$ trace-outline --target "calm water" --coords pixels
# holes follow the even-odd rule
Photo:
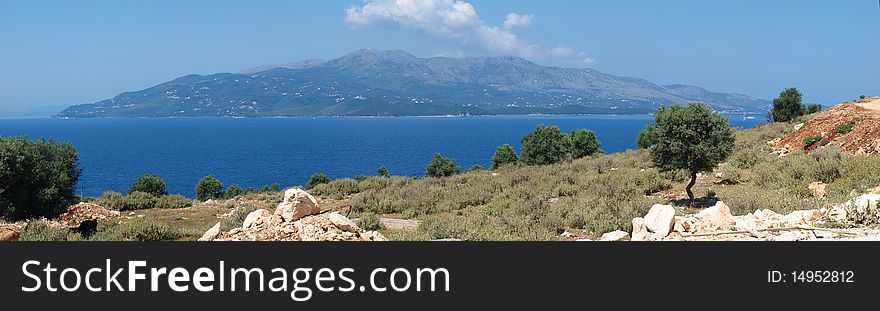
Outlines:
[[[519,138],[539,124],[556,125],[566,132],[586,127],[596,132],[605,152],[617,152],[635,148],[635,138],[640,129],[653,119],[648,115],[626,116],[597,115],[593,116],[429,118],[323,118],[249,119],[196,118],[186,119],[97,119],[67,120],[45,119],[0,119],[0,136],[24,135],[30,138],[48,137],[73,143],[79,153],[83,173],[77,191],[88,196],[96,196],[106,190],[125,192],[136,178],[145,173],[158,174],[166,181],[168,191],[193,197],[195,183],[203,176],[213,174],[226,185],[234,183],[247,187],[258,187],[278,183],[283,187],[304,184],[311,174],[322,172],[333,178],[373,175],[382,164],[394,175],[418,176],[423,174],[425,166],[435,151],[455,159],[463,169],[477,163],[487,168],[496,146],[508,143],[520,150]],[[731,124],[737,127],[753,127],[761,121],[731,117]]]

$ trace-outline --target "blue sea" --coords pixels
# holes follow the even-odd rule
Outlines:
[[[635,139],[639,131],[654,119],[647,115],[589,115],[584,116],[524,116],[360,118],[284,118],[232,119],[228,118],[92,119],[0,119],[0,136],[26,136],[33,139],[44,137],[71,143],[77,148],[83,173],[77,187],[78,195],[97,196],[107,189],[125,193],[136,177],[146,173],[157,174],[165,180],[168,192],[193,197],[195,183],[203,176],[213,174],[225,185],[238,184],[244,187],[260,187],[277,183],[284,187],[305,184],[311,174],[322,172],[333,178],[353,177],[359,175],[374,175],[379,167],[385,165],[392,175],[421,176],[435,151],[454,159],[465,169],[476,163],[488,168],[493,151],[505,142],[520,150],[520,138],[539,124],[559,126],[565,133],[582,127],[596,132],[604,152],[618,152],[635,148]],[[731,124],[736,127],[747,128],[757,126],[762,120],[730,116]]]

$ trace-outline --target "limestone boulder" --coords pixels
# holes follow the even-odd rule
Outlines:
[[[655,204],[644,217],[644,223],[647,230],[653,233],[658,237],[666,237],[673,228],[675,213],[675,208],[669,205]]]
[[[610,232],[603,234],[600,240],[601,241],[625,241],[630,239],[630,235],[628,232],[620,230]]]
[[[735,226],[735,221],[729,207],[722,201],[718,201],[714,206],[705,209],[697,213],[695,216],[707,229],[712,230],[724,229],[724,227]]]
[[[303,217],[316,214],[320,212],[320,209],[315,198],[302,189],[294,188],[284,191],[284,198],[282,202],[278,204],[272,218],[280,219],[286,222],[293,222]]]
[[[329,214],[329,220],[338,228],[344,231],[351,232],[355,233],[360,231],[360,229],[353,221],[337,212],[333,212]]]
[[[272,214],[268,211],[264,209],[258,209],[248,214],[245,219],[243,223],[241,228],[246,229],[258,226],[264,223],[268,223],[271,218]]]
[[[205,232],[202,237],[199,238],[198,241],[212,241],[219,236],[221,232],[220,229],[220,222],[219,222]]]

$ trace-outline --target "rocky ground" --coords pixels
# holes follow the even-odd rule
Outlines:
[[[221,232],[219,222],[207,231],[199,240],[204,241],[384,241],[388,240],[383,235],[375,231],[365,231],[358,227],[354,222],[337,212],[322,213],[315,198],[301,189],[293,189],[285,190],[283,202],[279,203],[274,212],[270,212],[265,209],[259,209],[248,214],[241,226],[226,232]]]
[[[797,126],[795,131],[784,137],[770,142],[774,150],[782,156],[792,152],[805,151],[804,138],[820,136],[820,141],[806,148],[806,152],[826,146],[840,146],[843,150],[860,155],[880,155],[880,97],[871,97],[851,102],[845,102],[822,112],[811,120]],[[836,127],[850,122],[854,124],[851,132],[841,134],[836,132]]]
[[[863,195],[853,200],[826,209],[797,211],[784,215],[765,209],[738,216],[732,215],[728,206],[723,201],[719,201],[713,206],[694,214],[678,215],[679,211],[675,206],[655,204],[644,217],[637,217],[632,220],[632,232],[616,231],[603,234],[601,241],[752,241],[805,241],[828,240],[880,240],[880,227],[874,226],[880,223],[880,186],[873,193]],[[847,227],[847,229],[837,229],[837,227]]]

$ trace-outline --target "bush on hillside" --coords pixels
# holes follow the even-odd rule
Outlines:
[[[64,212],[68,206],[75,202],[74,188],[80,176],[81,171],[78,166],[78,158],[76,149],[70,143],[62,143],[51,140],[43,139],[31,141],[23,137],[1,137],[0,142],[0,216],[10,221],[41,217],[54,217]]]
[[[637,147],[641,149],[645,149],[650,147],[656,144],[656,126],[653,124],[647,124],[639,133],[636,141]]]
[[[128,189],[128,194],[135,192],[143,192],[148,193],[154,196],[158,197],[166,194],[165,185],[164,181],[158,176],[153,174],[146,174],[139,177],[132,186]]]
[[[190,199],[178,194],[172,195],[165,195],[157,198],[155,202],[155,208],[160,208],[164,209],[169,208],[182,208],[189,207],[193,205],[193,201]]]
[[[805,108],[802,102],[802,94],[795,88],[789,88],[780,93],[779,97],[773,100],[773,107],[768,116],[769,122],[788,122],[796,119],[804,114]]]
[[[493,170],[498,168],[504,165],[514,164],[518,161],[518,157],[513,147],[508,144],[504,144],[496,149],[496,150],[492,157],[492,164],[489,168]]]
[[[223,186],[221,182],[212,175],[208,175],[199,180],[196,185],[195,190],[196,195],[196,199],[200,201],[206,201],[210,199],[218,199],[223,197]]]
[[[461,173],[461,170],[456,161],[443,156],[439,153],[435,153],[432,159],[427,166],[425,176],[428,177],[446,177]]]
[[[586,129],[580,129],[572,132],[569,136],[569,152],[572,158],[576,159],[592,155],[599,151],[600,144],[594,132]]]
[[[315,174],[311,175],[305,187],[306,191],[307,190],[313,189],[317,185],[329,183],[331,179],[323,173],[317,173],[319,174]]]
[[[804,114],[811,114],[819,112],[823,111],[822,110],[822,106],[819,104],[811,104],[807,106],[804,111]]]
[[[236,184],[231,184],[233,185],[228,186],[224,192],[223,194],[224,198],[234,198],[238,196],[242,195],[245,193],[244,189],[240,186]]]
[[[385,166],[381,166],[377,171],[377,176],[382,177],[390,177],[389,172]]]
[[[565,160],[568,150],[568,137],[555,126],[545,126],[539,123],[533,131],[522,137],[521,141],[523,148],[520,159],[525,165],[544,165],[557,163]]]

